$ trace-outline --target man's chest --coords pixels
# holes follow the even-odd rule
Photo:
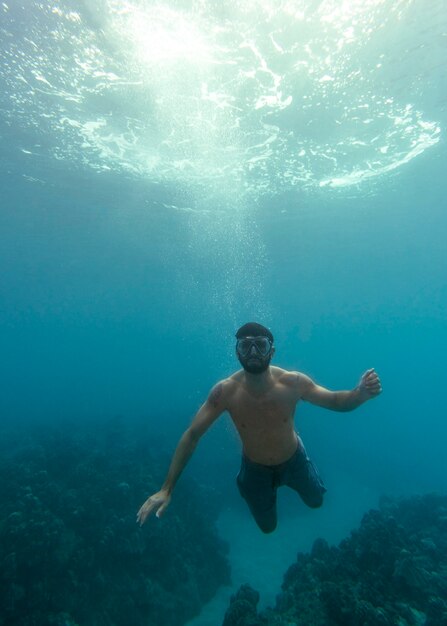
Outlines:
[[[246,427],[261,426],[267,427],[270,425],[280,424],[293,418],[296,406],[296,401],[289,394],[276,391],[264,394],[252,394],[246,391],[242,391],[233,398],[229,405],[229,412],[236,425],[245,425]]]

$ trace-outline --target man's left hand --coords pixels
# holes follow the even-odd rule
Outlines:
[[[358,387],[361,393],[368,399],[375,397],[382,392],[382,386],[379,377],[376,372],[374,368],[373,368],[366,371],[362,376]]]

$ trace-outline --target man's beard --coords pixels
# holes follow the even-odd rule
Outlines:
[[[271,356],[263,358],[250,359],[252,358],[246,359],[239,357],[239,360],[242,366],[245,371],[251,374],[260,374],[264,372],[268,369],[271,360]]]

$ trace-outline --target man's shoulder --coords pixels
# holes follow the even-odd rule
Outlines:
[[[242,369],[240,369],[234,372],[227,378],[225,380],[230,382],[239,381],[240,381],[244,374],[244,370]]]
[[[275,366],[271,366],[271,370],[273,375],[275,379],[284,384],[294,384],[299,381],[299,379],[302,375],[299,371],[288,370]]]
[[[221,394],[228,394],[238,383],[241,377],[236,375],[241,373],[236,371],[235,373],[226,378],[222,379],[215,383],[212,389],[212,392],[217,389],[219,390]]]

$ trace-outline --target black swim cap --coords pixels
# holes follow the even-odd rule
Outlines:
[[[273,343],[274,339],[272,334],[269,329],[262,325],[258,323],[254,322],[249,322],[240,327],[235,335],[238,340],[245,337],[252,337],[259,336],[266,337]]]

